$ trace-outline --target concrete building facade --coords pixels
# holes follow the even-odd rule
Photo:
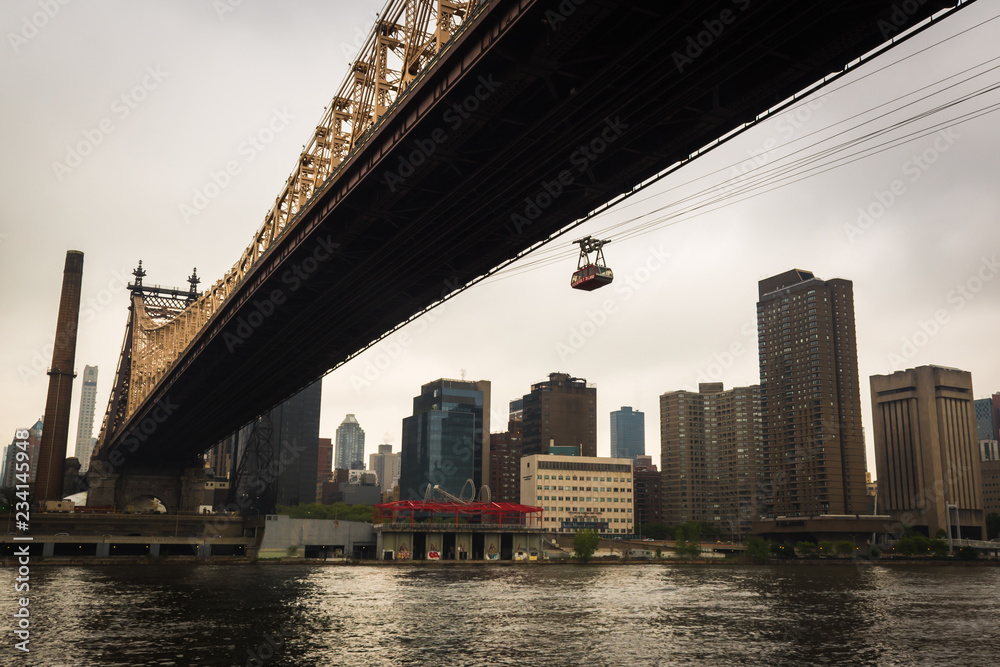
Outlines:
[[[722,383],[700,383],[698,392],[680,391],[668,392],[660,396],[661,438],[661,470],[663,489],[663,521],[674,526],[692,520],[716,525],[723,536],[749,533],[752,521],[760,518],[768,498],[759,473],[762,443],[760,390],[758,386],[741,387],[725,390]]]
[[[865,482],[866,463],[862,420],[852,282],[844,279],[820,280],[810,272],[796,269],[760,281],[757,308],[764,471],[774,501],[760,514],[770,516],[854,515],[863,513],[867,504]]]
[[[381,492],[385,493],[389,491],[397,484],[400,477],[401,463],[401,454],[392,452],[392,444],[379,444],[377,453],[369,454],[369,468],[378,475],[378,484]]]
[[[961,537],[968,539],[983,539],[985,532],[982,492],[982,476],[973,403],[971,374],[965,371],[937,366],[923,366],[887,375],[875,375],[870,377],[878,487],[879,513],[888,513],[896,520],[932,537],[940,530],[951,531],[954,537],[960,536],[955,525],[961,525]]]
[[[615,458],[632,458],[635,463],[637,456],[645,455],[645,430],[644,413],[640,411],[634,411],[630,406],[624,406],[619,410],[611,412],[610,419],[611,456]]]
[[[579,447],[582,455],[592,457],[597,453],[597,426],[596,422],[597,392],[596,387],[588,385],[585,379],[571,377],[567,373],[549,373],[549,380],[532,385],[530,394],[524,395],[522,404],[523,424],[522,431],[524,455],[548,453],[550,445],[563,446],[574,445]]]
[[[636,529],[633,496],[633,466],[631,458],[621,458],[582,456],[565,456],[550,454],[535,454],[521,457],[521,504],[538,507],[544,510],[543,526],[547,532],[572,533],[585,529],[592,529],[603,535],[616,536],[634,535]]]

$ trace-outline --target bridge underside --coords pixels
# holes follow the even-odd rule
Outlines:
[[[949,4],[930,0],[906,16],[892,0],[803,2],[780,0],[662,2],[496,0],[456,39],[449,52],[406,91],[403,103],[370,132],[370,137],[258,264],[130,420],[102,449],[102,459],[118,449],[120,460],[143,465],[174,465],[185,461],[305,385],[431,303],[640,182],[883,43],[897,24],[907,28]]]

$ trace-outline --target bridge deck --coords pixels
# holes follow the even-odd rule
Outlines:
[[[896,23],[907,28],[949,4],[938,0],[926,1],[908,16],[891,0],[851,0],[789,3],[784,0],[589,2],[495,0],[371,132],[367,141],[259,263],[110,444],[131,462],[162,465],[190,458],[327,371],[430,304],[665,168],[896,35]],[[129,439],[132,428],[142,428],[142,439]]]

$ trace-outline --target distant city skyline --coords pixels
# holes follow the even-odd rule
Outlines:
[[[1000,355],[993,352],[1000,323],[1000,195],[995,186],[996,116],[976,112],[1000,100],[997,90],[854,146],[870,156],[827,169],[758,181],[756,176],[971,94],[990,83],[987,63],[1000,53],[1000,27],[987,3],[973,3],[961,11],[699,158],[658,184],[573,231],[613,239],[604,251],[616,281],[590,294],[568,288],[578,249],[560,239],[387,337],[323,379],[320,434],[330,438],[345,414],[354,413],[373,441],[400,445],[401,425],[417,389],[431,378],[470,376],[492,381],[493,433],[506,430],[507,404],[556,369],[597,385],[597,454],[610,455],[610,411],[624,405],[655,415],[662,393],[719,381],[730,387],[757,385],[756,281],[796,267],[853,281],[867,469],[875,473],[868,377],[931,363],[970,371],[975,399],[1000,392]],[[244,3],[220,20],[209,3],[105,3],[93,13],[68,5],[26,44],[3,53],[0,137],[8,157],[0,191],[11,204],[0,234],[0,277],[7,316],[0,323],[0,431],[10,434],[42,415],[63,260],[69,248],[86,253],[77,360],[107,369],[98,379],[95,421],[103,418],[118,362],[128,305],[129,272],[141,258],[150,283],[182,287],[194,266],[208,286],[229,269],[252,238],[348,67],[357,32],[368,33],[382,0],[351,3],[298,2],[296,12],[276,3]],[[197,214],[185,220],[180,211],[232,160],[240,170]],[[113,126],[68,173],[54,171],[105,119]],[[36,1],[0,4],[0,20],[13,27],[38,10]],[[251,158],[239,148],[264,128],[271,133]],[[658,418],[645,423],[647,449],[658,448]],[[136,89],[144,99],[131,109],[120,100]],[[82,382],[74,383],[73,414],[79,409]]]

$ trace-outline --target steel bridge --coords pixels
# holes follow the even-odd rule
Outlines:
[[[94,457],[116,468],[190,465],[199,453],[454,291],[546,240],[549,236],[672,165],[685,160],[822,79],[835,75],[952,3],[935,0],[826,0],[817,3],[780,0],[636,0],[390,0],[257,233],[231,270],[200,294],[193,274],[191,292],[143,289],[138,275],[114,388]]]

